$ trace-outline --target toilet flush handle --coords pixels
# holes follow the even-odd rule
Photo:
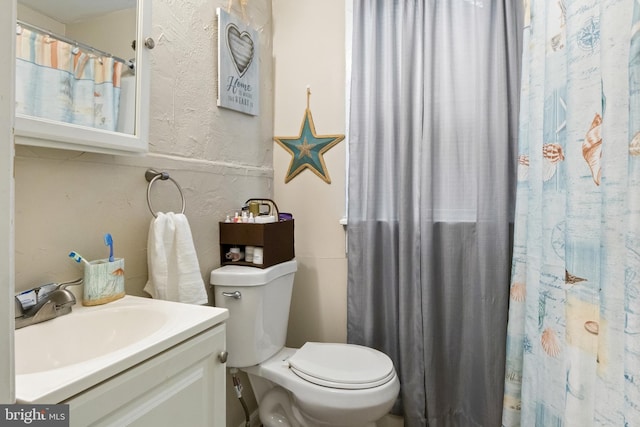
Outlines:
[[[239,291],[236,291],[232,292],[222,292],[222,295],[225,297],[230,297],[236,299],[240,299],[241,297],[241,292]]]

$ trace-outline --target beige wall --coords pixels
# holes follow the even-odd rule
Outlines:
[[[295,242],[299,269],[296,275],[289,325],[287,345],[297,347],[307,341],[346,342],[346,276],[345,231],[339,220],[345,215],[345,166],[346,142],[342,141],[323,155],[332,184],[327,184],[310,170],[305,170],[285,185],[284,181],[292,156],[279,145],[274,145],[274,193],[281,210],[293,213],[296,221]],[[311,93],[310,106],[317,134],[345,134],[345,65],[344,0],[273,0],[273,50],[275,69],[274,131],[276,136],[298,136],[307,101],[306,88],[310,86]]]
[[[326,183],[309,170],[305,170],[285,185],[284,181],[292,156],[278,145],[274,145],[274,189],[275,197],[281,209],[293,213],[296,219],[295,242],[299,269],[296,275],[289,324],[287,346],[298,347],[308,341],[333,342],[346,342],[346,290],[347,284],[346,231],[339,222],[345,214],[346,157],[347,147],[346,141],[342,141],[323,155],[332,184]],[[278,136],[297,136],[306,106],[306,87],[311,87],[310,106],[317,134],[342,134],[346,133],[345,114],[345,7],[350,0],[273,0],[273,52],[275,67],[274,132]],[[377,423],[379,427],[400,427],[404,425],[402,417],[388,415]]]
[[[17,19],[37,26],[86,44],[125,59],[133,58],[135,54],[131,44],[136,37],[136,9],[126,9],[104,14],[99,17],[72,24],[65,24],[54,20],[45,15],[21,4],[17,4]],[[112,30],[117,27],[117,32]]]
[[[136,37],[136,9],[125,9],[103,15],[97,18],[67,25],[65,27],[65,35],[71,39],[81,41],[90,45],[96,48],[128,60],[135,56],[135,52],[131,46],[132,42]],[[117,32],[112,30],[117,27]]]

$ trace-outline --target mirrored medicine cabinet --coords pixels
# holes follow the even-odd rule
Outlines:
[[[16,44],[15,129],[16,144],[112,154],[144,153],[148,151],[149,89],[149,52],[154,43],[150,37],[151,0],[17,0]]]

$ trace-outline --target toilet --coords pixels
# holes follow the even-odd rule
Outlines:
[[[265,427],[358,426],[372,426],[390,410],[398,396],[400,385],[392,362],[387,355],[374,349],[352,344],[308,342],[298,349],[285,347],[290,304],[297,263],[295,259],[263,269],[248,266],[226,265],[212,271],[210,281],[214,289],[215,306],[228,308],[227,335],[228,367],[241,369],[247,373],[258,402],[260,420]]]

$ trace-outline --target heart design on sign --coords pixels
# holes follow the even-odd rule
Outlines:
[[[237,71],[240,77],[242,77],[248,69],[253,59],[254,51],[254,44],[252,39],[248,32],[245,31],[241,32],[235,24],[229,24],[227,27],[227,45]]]

